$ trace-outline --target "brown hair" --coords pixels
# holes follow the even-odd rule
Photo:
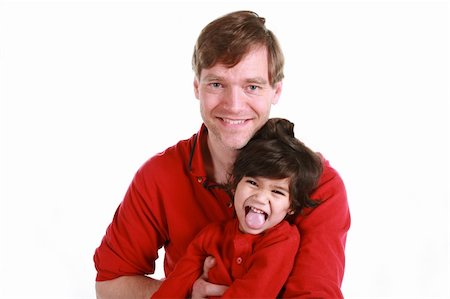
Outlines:
[[[253,48],[257,46],[265,46],[268,52],[269,79],[272,86],[284,78],[283,70],[284,62],[284,57],[280,46],[277,39],[273,33],[265,27],[265,19],[250,11],[236,11],[223,16],[209,23],[201,32],[197,40],[194,50],[192,61],[192,66],[196,76],[200,78],[201,71],[205,68],[209,68],[220,62],[229,67],[235,66],[242,58],[246,54]]]
[[[315,153],[294,136],[294,124],[285,119],[277,118],[268,119],[268,121],[240,151],[233,166],[230,183],[230,188],[234,190],[239,182],[244,176],[257,177],[264,177],[276,179],[290,178],[289,195],[291,206],[291,210],[295,212],[293,216],[286,219],[292,221],[296,215],[304,208],[311,208],[317,206],[319,201],[311,199],[309,196],[316,186],[322,172],[322,165],[320,156]]]

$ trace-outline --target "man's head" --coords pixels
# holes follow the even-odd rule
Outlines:
[[[283,67],[283,56],[274,35],[265,27],[264,20],[252,12],[242,11],[228,14],[207,25],[200,35],[194,51],[193,64],[196,75],[194,79],[194,94],[199,101],[202,118],[208,130],[208,146],[218,152],[225,153],[242,148],[258,129],[262,127],[269,117],[271,106],[277,103],[282,89]]]
[[[265,19],[260,17],[256,13],[249,11],[239,11],[230,13],[215,20],[208,24],[202,31],[195,46],[192,61],[192,66],[197,78],[199,78],[203,69],[212,67],[218,63],[231,67],[237,64],[242,58],[246,54],[253,48],[261,46],[267,48],[267,55],[269,71],[268,77],[272,86],[283,79],[284,57],[279,44],[274,34],[265,27]]]

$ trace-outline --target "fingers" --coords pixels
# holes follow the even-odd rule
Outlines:
[[[209,256],[205,259],[203,267],[203,273],[201,277],[205,279],[208,279],[208,273],[211,268],[214,267],[215,263],[215,258],[211,256]]]
[[[206,298],[212,296],[222,296],[227,289],[227,286],[214,284],[207,281],[208,277],[208,272],[215,266],[216,262],[214,257],[208,256],[204,262],[203,269],[203,273],[194,283],[192,291],[192,299],[199,299]]]
[[[210,297],[211,296],[222,296],[225,291],[226,291],[228,287],[227,286],[214,284],[204,281],[204,288],[206,296]]]
[[[218,285],[210,283],[201,278],[200,278],[194,283],[193,288],[192,295],[192,299],[198,299],[205,298],[213,296],[222,296],[227,289],[229,287],[222,285]]]

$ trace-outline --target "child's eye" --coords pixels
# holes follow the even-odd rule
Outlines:
[[[254,180],[248,179],[247,178],[246,182],[252,185],[256,186],[257,184]]]
[[[283,192],[279,190],[272,190],[273,193],[283,196],[285,196],[285,192]]]

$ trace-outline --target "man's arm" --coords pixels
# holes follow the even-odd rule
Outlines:
[[[149,298],[158,289],[160,281],[144,276],[148,273],[154,273],[155,262],[158,258],[158,249],[167,237],[162,221],[165,217],[163,204],[159,200],[155,200],[158,190],[156,181],[152,176],[153,171],[150,164],[146,163],[136,174],[115,214],[111,223],[108,227],[100,245],[96,250],[94,256],[94,262],[97,272],[96,282],[95,286],[97,297],[106,299],[113,298]]]
[[[118,299],[143,298],[148,299],[159,287],[161,281],[151,278],[144,276],[122,276],[115,279],[106,281],[98,281],[95,286],[96,290],[96,295],[98,299]]]
[[[324,160],[324,170],[318,187],[311,197],[323,201],[320,205],[304,215],[299,216],[297,223],[301,237],[300,249],[295,262],[293,270],[285,286],[285,291],[281,294],[283,298],[344,298],[340,290],[345,268],[345,248],[346,238],[350,225],[350,216],[345,187],[339,174],[330,166],[328,162]]]

